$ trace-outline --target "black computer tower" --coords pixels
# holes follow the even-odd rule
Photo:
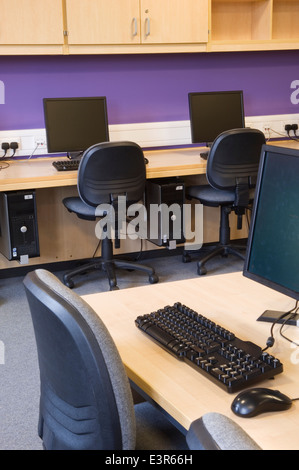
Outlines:
[[[147,226],[148,240],[159,246],[165,246],[171,249],[176,248],[176,245],[185,242],[184,233],[184,215],[185,187],[184,182],[175,178],[163,178],[159,179],[147,180],[146,185],[146,199],[147,221]],[[155,209],[152,213],[150,205],[154,205]],[[156,206],[159,206],[161,210],[156,213]],[[174,211],[171,210],[173,207]]]
[[[39,245],[38,230],[36,208],[36,199],[34,190],[22,191],[13,191],[0,193],[0,252],[9,260],[26,260],[26,256],[27,258],[39,256]]]

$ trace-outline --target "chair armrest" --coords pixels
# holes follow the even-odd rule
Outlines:
[[[262,450],[257,444],[239,425],[229,418],[219,413],[207,413],[192,423],[186,437],[187,443],[191,450]]]

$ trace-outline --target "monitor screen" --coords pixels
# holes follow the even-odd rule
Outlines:
[[[46,98],[43,100],[44,108],[44,113],[48,152],[52,153],[69,152],[67,153],[78,152],[82,152],[91,146],[98,143],[109,141],[108,121],[107,114],[106,97],[78,97],[76,98]]]
[[[298,181],[299,169],[299,151],[280,147],[264,145],[262,149],[258,178],[248,241],[246,257],[243,274],[248,277],[295,299],[299,301],[299,185]]]
[[[217,136],[223,132],[232,129],[244,127],[244,116],[243,91],[224,91],[222,92],[207,92],[189,93],[189,108],[190,120],[192,143],[203,143],[210,146]]]

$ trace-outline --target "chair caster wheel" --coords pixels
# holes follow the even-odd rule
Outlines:
[[[71,289],[75,288],[74,287],[74,283],[71,279],[67,281],[64,280],[64,282],[65,286],[66,286]]]
[[[198,266],[197,271],[198,275],[205,275],[207,273],[207,269],[203,266]]]
[[[149,276],[149,280],[150,284],[154,284],[159,282],[159,277],[155,274],[153,274]]]
[[[183,263],[187,263],[191,262],[191,257],[190,255],[186,253],[187,254],[183,254],[182,257],[182,261]]]

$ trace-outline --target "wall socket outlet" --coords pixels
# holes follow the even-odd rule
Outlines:
[[[8,157],[13,155],[14,156],[18,156],[21,148],[21,140],[19,137],[15,136],[10,136],[8,137],[2,137],[0,140],[0,152],[5,152],[2,148],[2,144],[6,144],[10,146],[13,142],[13,148],[8,148],[5,155]]]
[[[35,146],[39,147],[37,148],[42,148],[46,149],[47,145],[46,138],[40,137],[36,137],[35,140]]]

